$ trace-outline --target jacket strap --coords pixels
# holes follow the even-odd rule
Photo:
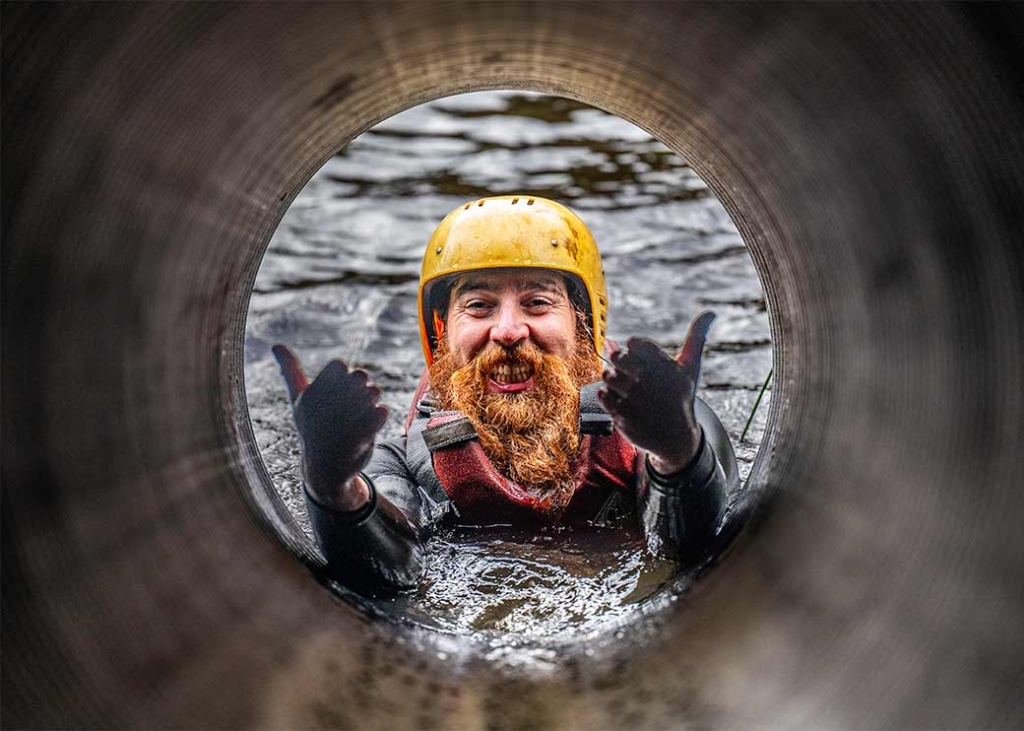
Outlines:
[[[458,411],[450,411],[446,412],[437,412],[432,416],[423,432],[423,439],[431,454],[439,450],[451,448],[477,438],[477,433],[468,418]]]
[[[580,391],[579,424],[579,431],[581,435],[609,435],[613,433],[613,425],[611,417],[604,408],[598,399],[597,392],[603,385],[603,381],[597,381],[583,386]]]

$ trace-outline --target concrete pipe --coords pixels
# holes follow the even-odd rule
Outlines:
[[[1019,43],[1024,25],[1018,8],[512,3],[343,5],[3,5],[3,724],[12,727],[71,726],[612,727],[713,725],[1007,727],[1024,724],[1024,496],[1020,452],[1024,437],[1024,269],[1021,252],[1024,150]],[[268,239],[294,195],[318,167],[355,135],[403,108],[448,94],[496,87],[535,90],[577,98],[637,123],[684,156],[711,186],[739,226],[763,279],[773,326],[775,377],[769,429],[748,485],[751,510],[737,540],[693,589],[612,638],[580,638],[548,662],[516,665],[516,652],[497,660],[482,646],[375,618],[369,608],[339,599],[311,578],[317,562],[271,496],[245,414],[241,346],[248,293]]]

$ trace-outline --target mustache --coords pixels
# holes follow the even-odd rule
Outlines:
[[[503,346],[497,343],[490,342],[473,359],[467,366],[482,374],[486,374],[501,366],[527,366],[535,373],[540,371],[544,364],[544,354],[533,344],[522,342],[510,347]]]

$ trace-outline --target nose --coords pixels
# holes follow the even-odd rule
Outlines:
[[[529,336],[529,329],[522,314],[516,307],[502,307],[499,311],[496,322],[491,329],[490,339],[505,347],[511,347],[524,340]]]

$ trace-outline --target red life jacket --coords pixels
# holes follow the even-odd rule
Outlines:
[[[434,472],[463,519],[480,524],[583,519],[594,519],[615,491],[625,491],[631,496],[634,487],[638,454],[636,449],[618,433],[582,435],[572,495],[565,509],[552,511],[548,500],[531,495],[519,484],[499,473],[484,452],[474,429],[466,416],[459,411],[436,411],[416,417],[420,398],[428,390],[425,376],[421,381],[406,425],[408,431],[420,431],[419,422],[426,421],[422,428],[423,437],[431,453]]]

